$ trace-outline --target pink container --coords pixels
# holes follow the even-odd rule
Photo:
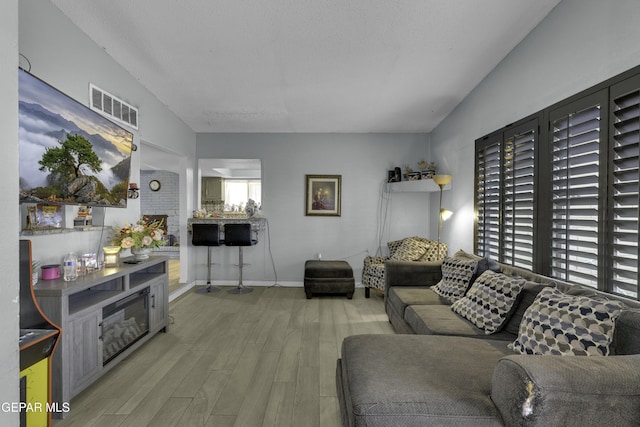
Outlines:
[[[58,265],[46,265],[41,267],[41,276],[43,280],[51,280],[60,278],[60,266]]]

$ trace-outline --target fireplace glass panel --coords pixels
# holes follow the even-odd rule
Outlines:
[[[149,316],[148,309],[149,287],[137,293],[129,296],[108,306],[103,309],[102,337],[103,339],[103,365],[105,365],[149,332]]]

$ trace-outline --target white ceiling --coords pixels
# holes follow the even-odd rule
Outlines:
[[[430,132],[561,0],[180,0],[50,0],[66,15],[162,102],[196,132]],[[104,88],[135,105],[135,99],[128,99],[115,88]]]

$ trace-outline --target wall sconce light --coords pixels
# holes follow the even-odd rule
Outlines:
[[[445,209],[441,209],[440,214],[442,221],[446,221],[451,218],[451,217],[453,214],[453,212],[449,210]]]
[[[119,267],[120,246],[107,246],[103,247],[104,255],[104,267]]]
[[[439,208],[438,237],[438,243],[440,243],[440,238],[442,226],[443,221],[444,221],[452,216],[453,212],[447,210],[442,208],[442,195],[444,187],[452,181],[452,175],[434,175],[433,180],[440,188]],[[444,217],[446,213],[446,219]]]
[[[129,183],[129,188],[127,192],[127,197],[131,199],[137,199],[139,196],[139,189],[137,183]]]

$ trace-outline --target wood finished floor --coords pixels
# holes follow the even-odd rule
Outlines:
[[[322,296],[307,300],[303,288],[255,288],[251,294],[229,295],[226,290],[212,294],[200,294],[192,290],[170,304],[171,324],[167,333],[160,333],[70,402],[71,411],[66,420],[53,420],[54,427],[147,426],[297,426],[340,426],[340,418],[335,385],[335,365],[343,338],[357,333],[392,334],[392,329],[384,312],[382,294],[374,293],[366,300],[362,288],[357,289],[352,301],[343,296]]]
[[[168,274],[169,284],[168,282],[169,293],[170,293],[178,289],[178,288],[183,285],[179,283],[180,275],[180,259],[169,259],[168,264]]]

